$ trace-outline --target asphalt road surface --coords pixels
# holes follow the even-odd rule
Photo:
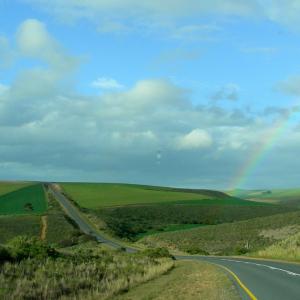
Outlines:
[[[288,263],[265,260],[259,260],[231,257],[225,257],[181,256],[177,259],[194,259],[213,263],[224,267],[234,273],[252,295],[252,299],[265,300],[300,300],[300,265]],[[238,283],[237,285],[243,300],[244,299],[251,299],[251,297]],[[237,283],[236,278],[233,279]]]
[[[231,257],[190,256],[176,256],[176,259],[188,259],[204,261],[218,265],[225,269],[230,275],[233,281],[237,287],[241,295],[242,299],[275,300],[300,300],[300,264],[296,264],[263,260],[259,260]],[[77,208],[58,190],[51,184],[47,184],[49,190],[61,205],[65,211],[78,225],[82,231],[96,238],[99,242],[104,243],[114,248],[125,248],[127,252],[138,252],[135,248],[126,247],[101,235],[98,231],[83,218]]]

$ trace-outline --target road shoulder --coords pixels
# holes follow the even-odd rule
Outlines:
[[[221,270],[216,266],[204,262],[190,261],[176,261],[176,267],[166,274],[139,286],[116,298],[118,300],[148,300],[152,299],[161,300],[169,300],[173,299],[188,300],[204,299],[211,300],[233,300],[240,299],[235,286],[226,273]]]

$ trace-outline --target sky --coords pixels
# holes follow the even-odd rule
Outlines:
[[[300,1],[294,0],[117,0],[0,0],[0,180],[86,181],[91,182],[121,182],[184,187],[221,189],[244,188],[258,189],[299,187],[300,149]]]

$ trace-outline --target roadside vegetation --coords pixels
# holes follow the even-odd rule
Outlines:
[[[276,259],[293,261],[297,261],[300,262],[300,226],[298,229],[298,233],[292,235],[264,249],[252,254],[252,256],[265,258]]]
[[[16,237],[5,246],[0,248],[0,299],[7,299],[89,299],[110,299],[141,283],[157,277],[165,273],[174,267],[174,263],[167,250],[155,249],[135,254],[128,254],[121,251],[106,250],[92,243],[90,247],[85,246],[62,252],[56,250],[47,244],[35,238]]]
[[[27,235],[33,237],[33,236],[37,237],[40,235],[40,231],[41,217],[36,215],[26,215],[22,216],[0,216],[0,244],[5,243],[13,238],[18,235]]]
[[[246,254],[252,252],[256,252],[282,240],[299,231],[300,225],[300,212],[293,212],[264,217],[256,218],[248,220],[230,223],[201,227],[184,231],[184,235],[180,232],[170,232],[152,235],[143,238],[139,242],[147,246],[154,247],[166,247],[194,254],[199,253],[203,253],[218,255],[233,255]]]
[[[219,300],[236,300],[240,298],[234,285],[225,272],[216,266],[204,262],[186,261],[177,261],[173,269],[163,276],[138,286],[116,298],[116,300],[147,300],[151,299],[156,300],[172,300],[176,299],[185,300],[196,300],[200,299]]]

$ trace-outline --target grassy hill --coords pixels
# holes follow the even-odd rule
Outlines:
[[[229,193],[230,195],[234,195],[243,199],[257,201],[259,202],[284,204],[294,206],[300,206],[300,189],[295,188],[297,189],[284,189],[262,190],[240,190],[230,191]]]
[[[16,236],[21,235],[26,235],[32,237],[40,237],[51,243],[55,243],[59,246],[70,246],[84,241],[90,239],[80,232],[76,224],[66,216],[59,205],[56,200],[46,194],[43,188],[42,184],[10,183],[2,183],[2,192],[7,191],[0,198],[0,243],[4,243]],[[44,230],[44,236],[41,235]]]
[[[32,183],[26,182],[0,182],[0,196],[1,196],[8,193],[15,191],[28,186],[32,185]]]
[[[81,207],[94,209],[104,207],[143,204],[162,203],[180,201],[190,201],[208,199],[223,199],[230,198],[225,193],[206,190],[192,190],[172,188],[158,187],[138,185],[120,184],[92,183],[64,183],[60,185],[68,196],[78,203]]]
[[[30,214],[34,214],[32,213],[39,214],[44,213],[47,209],[47,204],[43,188],[41,184],[34,184],[36,185],[31,185],[19,188],[10,192],[4,194],[0,196],[0,215],[11,215]]]
[[[139,185],[115,184],[66,183],[61,185],[65,194],[75,202],[83,211],[89,215],[94,224],[97,224],[99,229],[105,230],[109,233],[118,237],[128,239],[134,241],[146,235],[162,232],[184,230],[191,228],[207,225],[238,221],[252,218],[260,216],[265,216],[290,211],[292,209],[273,205],[244,200],[230,196],[222,192],[206,190],[169,188]]]
[[[253,256],[258,257],[274,259],[289,260],[296,261],[300,261],[300,228],[298,228],[298,232],[278,242],[277,242],[270,246],[255,253],[253,253]]]
[[[300,228],[300,211],[275,215],[251,219],[237,222],[201,227],[184,231],[184,235],[180,232],[172,232],[157,234],[143,238],[140,242],[148,246],[163,246],[174,249],[178,249],[182,251],[215,254],[222,255],[243,254],[249,252],[254,252],[265,248],[288,237],[290,235],[299,232]]]

